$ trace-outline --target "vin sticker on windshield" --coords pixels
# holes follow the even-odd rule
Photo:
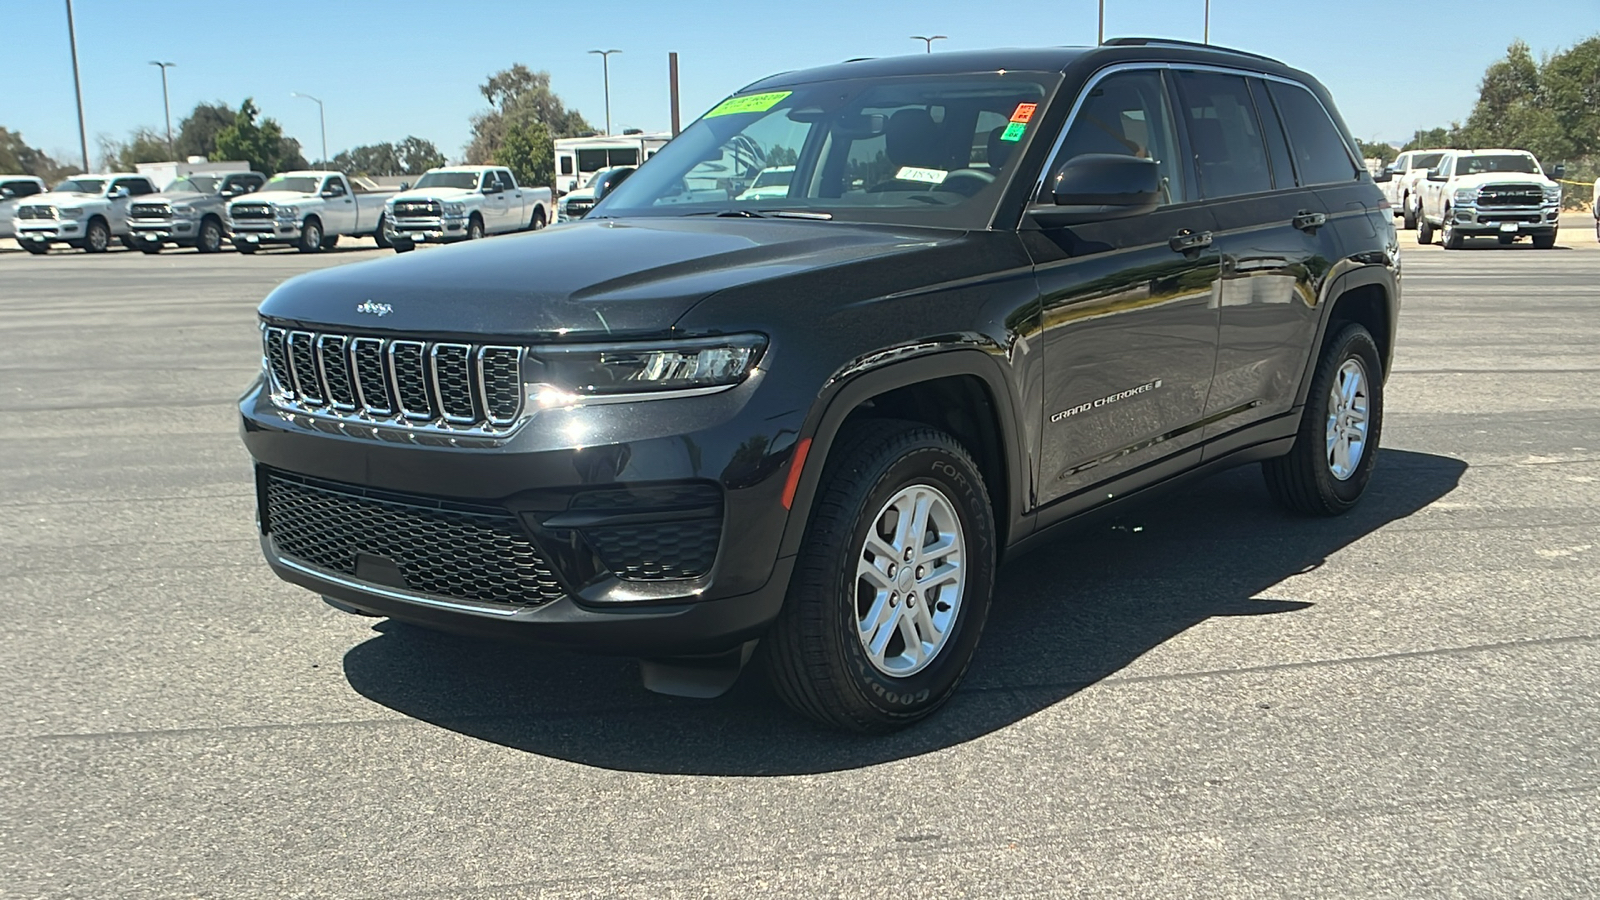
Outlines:
[[[1007,125],[1004,131],[1001,135],[1001,140],[1012,142],[1019,142],[1023,137],[1026,127],[1025,123],[1013,121]]]
[[[895,176],[895,180],[918,182],[932,184],[940,184],[947,178],[949,173],[944,170],[912,167],[906,166],[899,169]]]
[[[705,114],[704,118],[755,112],[765,112],[790,95],[791,91],[781,91],[746,95],[728,98]]]

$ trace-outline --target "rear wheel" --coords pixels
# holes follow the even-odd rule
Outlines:
[[[131,236],[121,236],[118,240],[125,250],[134,250],[138,249],[138,246]]]
[[[1535,235],[1533,238],[1533,244],[1536,249],[1553,249],[1556,245],[1558,234],[1556,231],[1546,235]]]
[[[1418,226],[1418,217],[1417,210],[1413,207],[1410,196],[1402,198],[1401,208],[1402,210],[1402,222],[1404,230],[1415,230]]]
[[[1292,450],[1285,456],[1264,461],[1261,466],[1270,495],[1285,509],[1306,515],[1328,516],[1341,514],[1354,507],[1364,492],[1374,466],[1381,433],[1383,407],[1381,357],[1370,333],[1361,324],[1345,324],[1326,345],[1311,381],[1307,403]]]
[[[87,253],[104,253],[108,248],[111,236],[107,225],[103,219],[95,218],[88,223],[82,247]]]
[[[223,242],[223,235],[221,225],[216,219],[207,219],[202,222],[195,246],[198,252],[204,254],[216,253],[221,250]]]
[[[323,249],[323,231],[319,220],[309,219],[304,223],[297,249],[303,253],[315,253]]]
[[[547,224],[546,216],[543,208],[536,208],[530,223],[530,230],[536,231],[545,228]],[[1597,233],[1600,233],[1600,223],[1597,223]]]
[[[1417,239],[1418,243],[1424,245],[1431,244],[1434,236],[1434,228],[1424,215],[1419,214],[1417,225]]]
[[[988,612],[996,553],[993,514],[982,476],[964,448],[946,433],[911,422],[870,421],[841,433],[828,460],[784,607],[761,647],[769,677],[777,693],[795,709],[823,723],[853,731],[884,731],[908,725],[932,713],[950,697],[970,663]]]

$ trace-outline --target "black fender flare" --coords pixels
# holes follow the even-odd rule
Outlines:
[[[1295,408],[1303,407],[1307,400],[1312,373],[1316,367],[1336,307],[1340,298],[1351,291],[1364,287],[1376,285],[1384,292],[1389,338],[1383,363],[1385,382],[1390,371],[1396,337],[1399,301],[1399,281],[1394,270],[1385,265],[1369,264],[1348,271],[1338,276],[1325,288],[1321,305],[1325,309],[1319,317],[1317,329],[1296,393]]]
[[[1000,440],[1009,521],[996,521],[1000,549],[1027,533],[1033,520],[1029,493],[1032,453],[1026,448],[1014,394],[999,363],[989,351],[973,345],[953,345],[859,370],[826,386],[801,430],[799,444],[810,441],[803,460],[778,554],[780,558],[798,553],[832,446],[846,418],[864,402],[896,389],[953,376],[976,377],[988,392],[1001,428]]]

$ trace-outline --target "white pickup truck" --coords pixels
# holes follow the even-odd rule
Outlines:
[[[1422,206],[1418,224],[1418,243],[1429,244],[1437,230],[1446,249],[1461,249],[1467,237],[1496,237],[1501,244],[1510,244],[1522,237],[1531,237],[1535,248],[1548,249],[1556,246],[1561,206],[1561,185],[1547,176],[1532,153],[1520,150],[1496,149],[1449,151],[1421,182]],[[1555,167],[1556,178],[1564,175],[1564,166]]]
[[[0,175],[0,238],[14,237],[13,219],[16,208],[25,198],[46,192],[47,188],[42,180],[36,177],[20,175]]]
[[[125,247],[132,248],[127,212],[130,198],[153,194],[157,189],[146,176],[127,173],[75,176],[62,182],[49,192],[33,195],[17,205],[12,223],[15,238],[23,248],[34,254],[46,254],[52,243],[63,243],[90,253],[99,253],[107,250],[113,237],[119,238]]]
[[[278,244],[295,246],[300,252],[310,253],[333,248],[341,236],[371,236],[384,246],[385,202],[393,195],[393,191],[372,191],[353,184],[341,173],[309,170],[286,172],[274,176],[258,191],[228,203],[228,225],[233,245],[243,254],[253,253],[264,245]]]
[[[1402,217],[1404,230],[1416,229],[1420,202],[1419,184],[1425,179],[1427,172],[1437,164],[1448,151],[1444,149],[1405,151],[1392,163],[1379,172],[1375,180],[1379,185],[1390,204],[1394,215]]]
[[[447,243],[477,239],[487,235],[542,229],[550,220],[551,189],[520,186],[509,168],[486,166],[455,166],[432,169],[423,174],[415,186],[392,197],[387,204],[386,235],[395,252],[406,252],[423,242]]]

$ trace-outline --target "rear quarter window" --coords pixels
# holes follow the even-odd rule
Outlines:
[[[1337,183],[1354,180],[1359,173],[1345,139],[1319,100],[1303,87],[1273,81],[1268,87],[1286,128],[1301,183],[1309,185]]]

